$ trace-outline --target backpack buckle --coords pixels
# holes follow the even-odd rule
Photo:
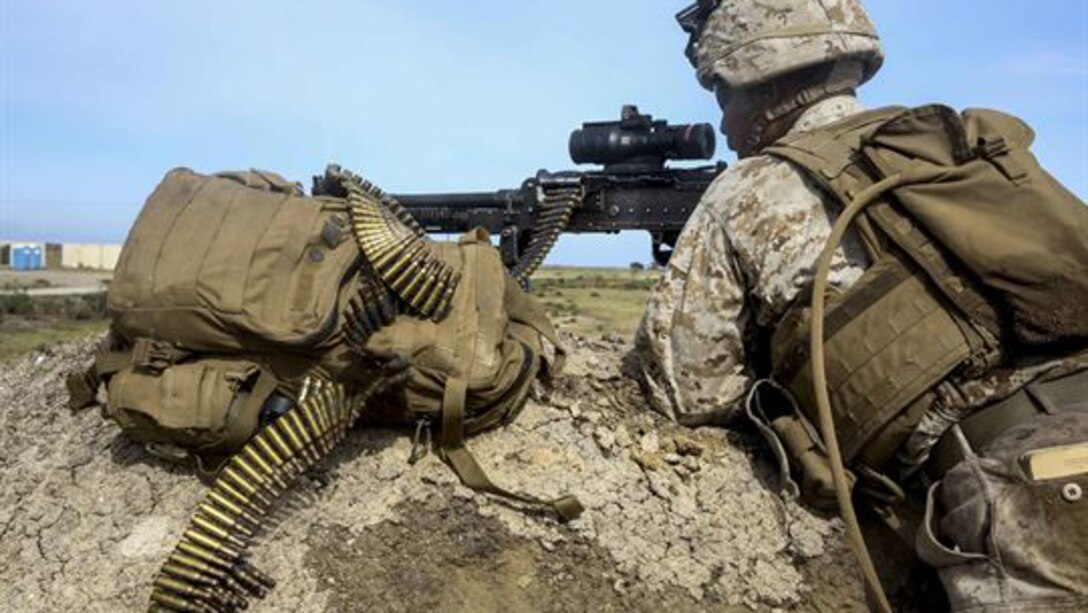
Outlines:
[[[427,455],[432,444],[431,418],[425,417],[417,420],[412,446],[408,460],[409,465],[413,465]]]
[[[133,344],[132,351],[132,364],[136,367],[154,374],[159,374],[168,367],[179,362],[192,354],[185,350],[174,347],[163,341],[144,338],[137,338]]]
[[[1003,155],[1009,152],[1010,148],[1003,137],[998,136],[991,138],[979,138],[978,152],[981,157],[990,160],[998,156]]]

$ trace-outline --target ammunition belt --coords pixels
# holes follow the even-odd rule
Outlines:
[[[244,554],[276,502],[300,475],[325,458],[346,435],[349,428],[357,420],[366,400],[377,388],[379,381],[360,392],[352,392],[342,385],[311,375],[304,380],[298,402],[288,411],[258,432],[241,450],[226,462],[155,580],[151,598],[151,609],[200,613],[230,612],[247,608],[249,597],[264,597],[276,582],[250,563]]]
[[[359,353],[366,354],[366,340],[379,329],[393,322],[399,311],[397,298],[367,270],[359,278],[359,286],[356,293],[348,302],[348,307],[344,312],[344,320],[342,327],[343,336],[349,346]]]
[[[402,206],[375,186],[346,170],[336,169],[335,174],[345,191],[355,237],[369,264],[388,290],[405,302],[419,316],[439,321],[448,310],[460,276],[433,253],[422,229]]]
[[[536,223],[525,251],[512,271],[513,276],[524,286],[533,273],[537,270],[566,227],[573,211],[581,203],[583,195],[580,187],[545,188],[541,202],[542,209],[536,219]]]

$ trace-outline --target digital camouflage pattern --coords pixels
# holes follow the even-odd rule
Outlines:
[[[810,285],[816,260],[831,230],[831,220],[818,188],[790,163],[768,156],[755,156],[738,161],[712,183],[684,229],[662,279],[652,294],[635,342],[642,355],[643,378],[655,408],[671,418],[690,425],[726,421],[735,416],[752,380],[746,349],[758,328],[775,324],[801,290]],[[812,130],[862,110],[853,96],[836,96],[814,105],[803,114],[791,131]],[[833,260],[830,286],[844,289],[860,276],[868,262],[855,237],[848,238]]]
[[[733,88],[743,88],[762,83],[789,72],[823,63],[852,58],[862,60],[865,66],[862,82],[868,80],[879,68],[883,60],[883,53],[875,28],[858,0],[725,0],[714,10],[694,45],[693,58],[699,80],[708,89],[712,89],[714,78],[720,79]]]
[[[663,277],[654,290],[636,338],[643,384],[655,409],[674,420],[691,425],[726,422],[742,412],[742,402],[753,380],[750,352],[759,333],[776,325],[792,302],[810,286],[818,257],[831,231],[836,211],[830,208],[819,188],[792,164],[765,154],[743,159],[722,173],[711,185],[682,233]],[[999,369],[975,380],[952,375],[935,388],[935,400],[898,454],[900,476],[915,473],[928,457],[929,451],[947,428],[978,407],[1009,395],[1059,363],[1055,361],[1016,370]],[[869,263],[856,231],[850,230],[832,261],[829,287],[843,291],[859,278]],[[812,131],[863,110],[856,97],[845,95],[827,99],[808,108],[790,132]]]

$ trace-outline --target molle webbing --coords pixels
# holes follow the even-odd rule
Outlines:
[[[860,152],[863,145],[874,133],[890,121],[904,115],[908,111],[901,107],[890,107],[857,114],[823,130],[787,136],[764,151],[796,164],[844,207],[862,190],[875,182],[872,164]],[[1000,335],[999,316],[992,304],[983,297],[974,283],[965,278],[962,269],[918,227],[910,217],[902,213],[885,198],[868,207],[859,220],[866,246],[872,250],[871,226],[878,229],[928,275],[938,289],[972,322],[983,327],[994,339]]]
[[[832,403],[836,410],[836,430],[846,461],[853,460],[909,405],[971,355],[973,343],[965,335],[965,328],[920,274],[898,259],[888,256],[868,269],[865,274],[830,310],[825,320],[828,385]],[[795,317],[777,329],[772,345],[775,377],[795,394],[802,409],[815,422],[815,406],[808,349],[808,316],[795,313]],[[882,451],[866,450],[866,456],[886,456]]]
[[[268,174],[230,173],[220,176],[204,176],[185,169],[170,170],[145,204],[126,241],[107,297],[115,331],[124,339],[147,337],[192,351],[231,353],[282,351],[319,355],[335,342],[341,289],[351,280],[360,263],[359,250],[351,241],[337,240],[337,227],[346,222],[347,211],[344,202],[326,198],[309,198],[279,182],[262,181]]]

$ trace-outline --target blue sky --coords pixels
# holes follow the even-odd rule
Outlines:
[[[719,121],[713,97],[698,87],[682,54],[685,39],[671,17],[684,3],[658,0],[382,1],[116,1],[0,0],[0,238],[121,243],[144,198],[168,169],[182,164],[203,172],[259,166],[305,182],[332,160],[359,171],[391,192],[470,191],[514,187],[539,168],[571,168],[566,148],[569,132],[583,121],[614,118],[624,102],[675,122]],[[1088,0],[956,0],[871,0],[866,4],[883,38],[888,58],[881,73],[861,91],[867,105],[943,102],[956,107],[996,107],[1024,117],[1037,129],[1036,153],[1047,167],[1082,199],[1088,191]],[[649,239],[640,232],[617,237],[565,237],[553,253],[552,263],[618,265],[649,258]],[[718,157],[732,159],[722,145]]]

